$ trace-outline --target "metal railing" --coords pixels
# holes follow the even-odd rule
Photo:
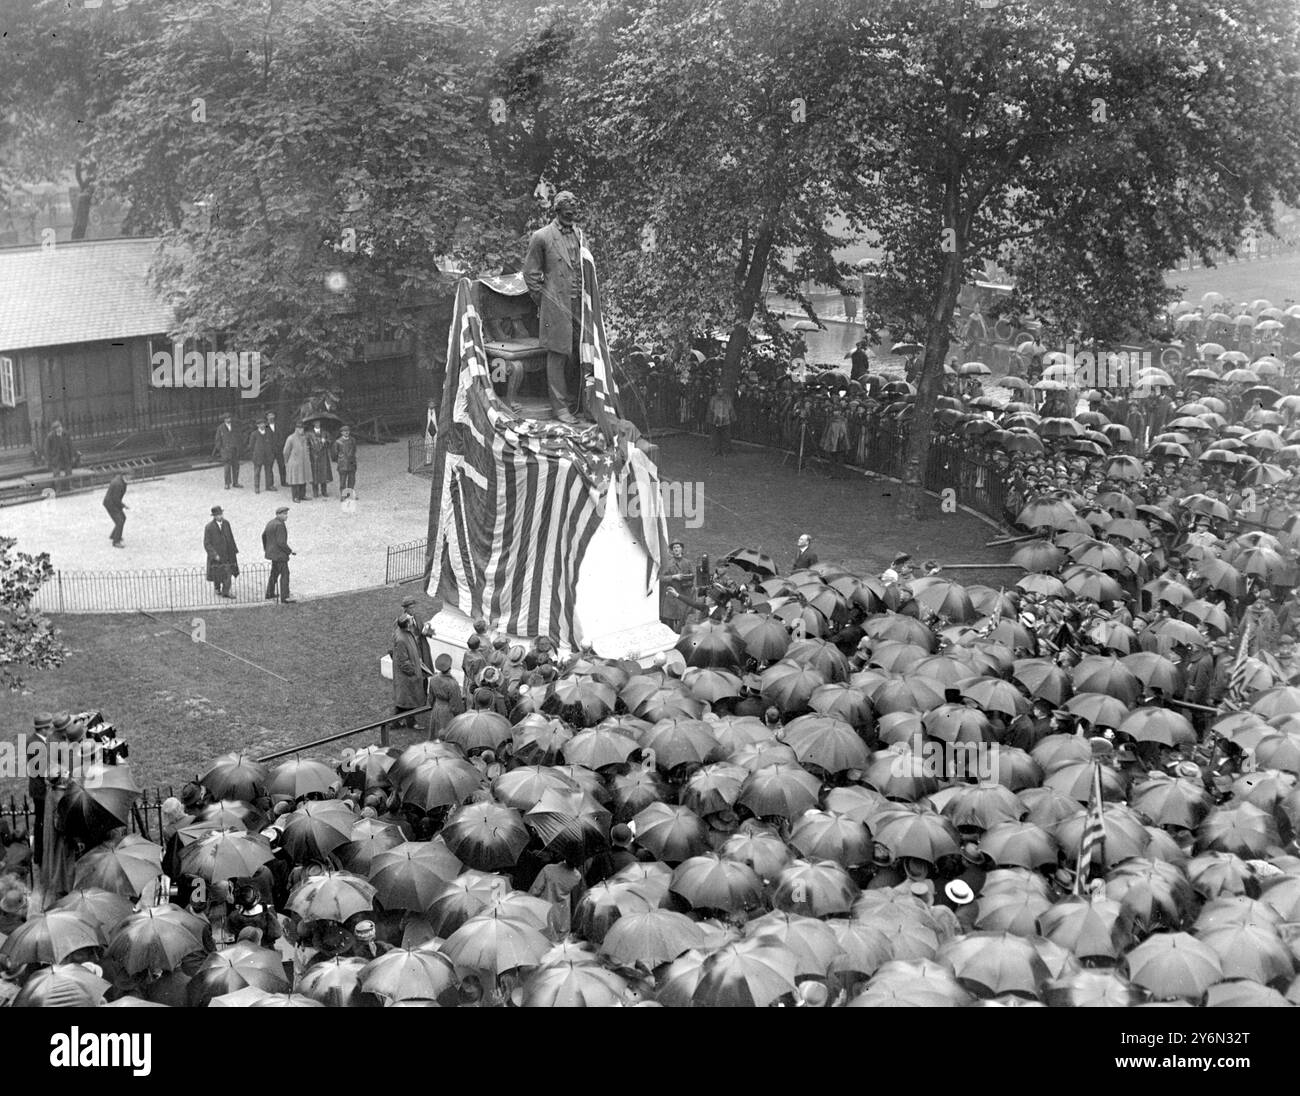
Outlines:
[[[128,832],[139,835],[161,844],[163,827],[162,806],[166,799],[175,795],[173,787],[144,789],[139,800],[133,805],[127,820]],[[24,795],[20,797],[11,794],[5,799],[0,799],[0,821],[6,823],[13,834],[25,833],[29,841],[34,837],[36,826],[35,816],[37,803]]]
[[[433,476],[435,443],[422,436],[408,440],[408,473]]]
[[[426,559],[428,547],[428,537],[396,545],[389,545],[386,550],[385,583],[389,584],[415,581],[422,578],[426,569]]]
[[[42,586],[34,601],[35,607],[47,613],[92,613],[146,610],[178,610],[208,608],[228,604],[228,600],[218,596],[203,568],[91,572],[58,570]],[[261,603],[271,568],[266,562],[242,567],[239,577],[232,581],[231,591],[237,603]]]

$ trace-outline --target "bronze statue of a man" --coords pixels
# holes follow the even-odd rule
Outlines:
[[[553,202],[554,220],[532,234],[522,270],[530,294],[539,307],[539,332],[541,344],[547,353],[547,386],[552,411],[561,422],[575,422],[570,403],[571,394],[580,376],[582,297],[582,234],[576,223],[579,211],[576,197],[570,191],[561,191]]]

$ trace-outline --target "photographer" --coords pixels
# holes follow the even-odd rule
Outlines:
[[[80,713],[73,717],[74,721],[82,723],[86,729],[86,737],[94,743],[102,764],[109,765],[116,765],[126,760],[129,752],[129,746],[119,738],[117,730],[113,724],[105,720],[101,711],[88,711]]]

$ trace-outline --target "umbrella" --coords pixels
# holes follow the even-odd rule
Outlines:
[[[312,964],[301,977],[298,988],[301,994],[307,998],[329,1007],[352,1007],[361,1003],[360,977],[367,964],[365,959],[358,957],[334,957]]]
[[[852,769],[864,769],[869,761],[869,752],[859,735],[849,723],[830,715],[810,714],[792,720],[785,728],[785,744],[792,749],[802,765],[814,765],[830,773],[837,773]]]
[[[524,822],[541,840],[543,847],[552,848],[564,856],[587,858],[608,845],[611,814],[584,790],[570,791],[548,789],[534,807],[523,815]]]
[[[1186,718],[1168,709],[1152,707],[1142,707],[1133,711],[1122,720],[1117,730],[1131,736],[1138,742],[1154,742],[1171,747],[1182,744],[1195,743],[1197,739],[1194,729]]]
[[[354,824],[349,841],[334,849],[334,854],[346,869],[361,875],[367,875],[374,856],[378,853],[402,844],[406,839],[399,826],[373,818],[361,818]]]
[[[98,948],[104,945],[105,937],[98,925],[74,909],[63,908],[50,910],[30,918],[15,928],[0,945],[0,958],[15,968],[28,964],[54,965],[62,963],[69,955],[86,948]]]
[[[1204,1007],[1239,1007],[1250,1008],[1273,1007],[1292,1007],[1293,1001],[1272,988],[1246,981],[1225,981],[1210,987],[1205,996]]]
[[[551,705],[552,700],[567,708],[580,709],[584,721],[588,724],[594,724],[614,710],[617,694],[612,686],[594,677],[573,676],[560,678],[553,683],[547,700],[548,710],[552,710]]]
[[[1123,908],[1119,902],[1104,897],[1088,898],[1074,896],[1056,904],[1042,914],[1039,921],[1040,929],[1044,937],[1082,959],[1117,960],[1133,940],[1123,918]]]
[[[865,695],[855,687],[833,683],[822,686],[815,690],[810,699],[811,706],[815,712],[842,720],[858,730],[869,730],[873,724],[872,708]]]
[[[358,979],[358,986],[364,992],[383,999],[387,1004],[407,1000],[435,1001],[445,1007],[454,1007],[458,1002],[456,973],[453,965],[447,957],[427,947],[395,949],[367,962]]]
[[[250,987],[265,993],[287,992],[292,989],[292,981],[285,973],[283,961],[278,951],[247,943],[238,943],[231,947],[207,955],[186,988],[187,1002],[190,1007],[206,1007],[215,998]]]
[[[40,970],[28,978],[12,1002],[12,1007],[96,1007],[102,1004],[104,995],[111,987],[110,983],[99,977],[80,964],[63,964]]]
[[[64,910],[76,913],[85,921],[97,927],[106,937],[133,912],[132,902],[121,894],[97,887],[87,887],[69,892],[54,904],[53,910]]]
[[[1086,656],[1074,667],[1072,675],[1074,687],[1078,693],[1093,692],[1102,693],[1115,698],[1127,707],[1134,706],[1140,694],[1140,683],[1137,677],[1114,656]]]
[[[812,859],[833,861],[847,868],[857,866],[871,861],[872,841],[865,825],[844,816],[822,811],[809,811],[799,818],[790,834],[789,843],[804,856]]]
[[[1052,907],[1051,899],[1028,890],[1020,891],[1007,890],[983,895],[978,902],[978,914],[975,924],[976,928],[984,931],[1007,932],[1024,937],[1034,936],[1037,931],[1039,918]]]
[[[1182,997],[1199,1000],[1209,987],[1223,979],[1222,966],[1216,953],[1205,944],[1189,934],[1181,932],[1161,932],[1153,934],[1126,955],[1123,962],[1133,983],[1160,998]]]
[[[1052,1007],[1130,1007],[1138,1003],[1140,993],[1126,980],[1115,971],[1080,971],[1063,978],[1053,980],[1045,985],[1045,1002]]]
[[[670,890],[696,908],[718,909],[730,912],[738,912],[758,905],[762,897],[762,882],[751,866],[713,854],[703,854],[684,861],[673,870]]]
[[[812,696],[817,688],[828,682],[824,675],[807,667],[791,661],[783,660],[765,670],[761,676],[761,690],[764,701],[777,706],[787,712],[800,711],[808,707]]]
[[[1234,853],[1245,858],[1262,856],[1270,846],[1281,844],[1274,818],[1267,812],[1246,801],[1233,808],[1219,807],[1208,813],[1197,832],[1197,849],[1208,849]]]
[[[110,940],[106,955],[128,974],[136,974],[150,969],[167,971],[175,969],[183,957],[194,951],[203,950],[206,921],[172,905],[147,908],[133,914],[118,926]]]
[[[663,719],[699,719],[703,713],[703,703],[676,686],[670,687],[659,687],[647,695],[633,708],[637,715],[653,723]]]
[[[1278,979],[1289,979],[1295,974],[1295,960],[1276,930],[1267,926],[1251,924],[1223,925],[1200,934],[1199,939],[1219,958],[1224,979],[1246,979],[1263,984],[1270,983]]]
[[[786,660],[807,666],[823,674],[829,682],[846,682],[852,672],[852,668],[846,656],[835,646],[827,640],[810,638],[794,644],[789,648],[785,656]]]
[[[520,1003],[522,1007],[537,1008],[617,1007],[626,1005],[627,982],[614,972],[586,963],[562,962],[540,967],[532,972],[521,987]]]
[[[275,767],[266,790],[268,795],[284,797],[295,800],[311,794],[331,795],[340,784],[342,777],[331,768],[321,762],[309,759],[295,758]]]
[[[656,763],[667,771],[684,764],[704,764],[711,760],[719,760],[723,755],[723,750],[713,735],[709,724],[699,719],[665,718],[653,724],[650,730],[641,737],[641,745],[654,751]]]
[[[1048,659],[1032,658],[1016,660],[1012,677],[1027,688],[1031,697],[1043,699],[1054,705],[1060,705],[1069,698],[1073,690],[1072,679],[1067,671]]]
[[[394,784],[402,803],[427,811],[459,804],[468,799],[484,785],[483,777],[477,768],[463,757],[444,754],[426,758],[412,769],[405,769]]]
[[[959,853],[960,839],[954,826],[949,820],[934,812],[914,813],[909,811],[890,816],[874,829],[875,840],[885,846],[895,858],[910,857],[934,864],[942,857]]]
[[[554,761],[560,754],[564,746],[574,735],[574,731],[559,719],[549,718],[535,712],[526,716],[513,726],[512,737],[515,757],[521,761],[534,764],[543,764]]]
[[[248,801],[255,800],[266,793],[268,773],[266,766],[242,752],[231,752],[218,757],[199,780],[214,798]]]
[[[1191,830],[1195,829],[1211,808],[1212,802],[1201,782],[1171,776],[1165,773],[1153,772],[1143,783],[1134,788],[1131,799],[1132,807],[1157,826],[1172,825]]]
[[[338,871],[327,871],[308,878],[290,893],[286,908],[305,921],[330,920],[342,923],[357,914],[372,912],[376,889],[367,880],[350,872]]]
[[[334,849],[349,841],[357,817],[343,802],[335,800],[307,801],[286,817],[282,835],[283,848],[296,860],[326,860]]]
[[[729,625],[709,620],[705,620],[688,628],[677,642],[676,649],[685,657],[688,666],[730,668],[741,666],[744,661],[744,643],[738,632]]]
[[[747,548],[737,548],[722,558],[721,562],[733,564],[752,574],[765,577],[772,577],[778,574],[778,568],[775,562],[770,556],[755,549]]]
[[[457,745],[468,751],[472,749],[499,749],[502,744],[511,738],[512,730],[510,722],[503,716],[491,710],[474,710],[455,716],[448,724],[440,736],[443,741]]]
[[[443,885],[425,908],[424,917],[432,934],[437,937],[447,938],[466,921],[496,904],[510,891],[510,880],[505,876],[466,870]]]
[[[959,828],[969,827],[981,830],[988,830],[1004,822],[1018,822],[1027,810],[1016,795],[1003,785],[996,783],[981,783],[958,787],[940,812]]]
[[[1040,988],[1051,976],[1048,968],[1030,941],[1007,932],[975,932],[950,940],[939,950],[938,961],[948,966],[958,980],[990,994],[1013,993],[1037,996]]]
[[[700,976],[692,997],[694,1007],[765,1007],[780,997],[797,991],[795,982],[797,962],[793,953],[785,947],[769,945],[764,937],[754,937],[722,948],[707,957],[700,970]]]
[[[98,888],[131,897],[139,896],[161,873],[162,848],[155,843],[137,835],[128,835],[113,844],[102,844],[85,852],[75,863],[75,887],[80,888]]]
[[[513,867],[530,839],[519,812],[491,801],[466,805],[454,812],[442,829],[441,834],[449,849],[468,866],[484,871]]]
[[[698,815],[686,806],[675,806],[664,803],[653,803],[637,814],[634,820],[637,844],[653,853],[659,859],[670,864],[676,864],[709,850],[708,829]]]
[[[663,905],[665,896],[653,881],[611,878],[590,888],[577,902],[573,916],[573,932],[592,943],[599,945],[611,926],[621,917],[658,908]]]
[[[681,803],[700,816],[731,809],[739,795],[748,770],[739,765],[723,762],[705,766],[692,774],[681,791]]]
[[[181,850],[181,863],[186,873],[202,877],[209,882],[252,876],[259,866],[275,858],[268,841],[259,834],[234,831],[216,831]]]
[[[763,880],[774,880],[792,860],[791,850],[777,833],[759,828],[745,828],[727,838],[720,850],[723,858],[748,866]]]
[[[711,703],[715,703],[720,700],[739,697],[741,693],[741,680],[739,676],[728,671],[711,668],[692,667],[683,675],[682,682],[696,699]]]
[[[760,817],[776,816],[793,819],[817,804],[820,785],[818,780],[801,768],[787,764],[774,764],[758,768],[746,777],[737,801]]]
[[[491,910],[466,920],[439,949],[457,966],[487,973],[495,977],[509,970],[536,966],[549,947],[546,937],[532,925],[522,920],[501,915]]]
[[[1058,857],[1058,849],[1055,841],[1046,829],[1031,822],[1005,821],[987,828],[980,838],[978,847],[1000,866],[1017,866],[1032,869],[1056,865]]]
[[[1065,553],[1059,548],[1046,540],[1036,540],[1021,545],[1011,557],[1011,563],[1028,571],[1049,573],[1057,570],[1065,559]]]
[[[1101,812],[1104,830],[1104,840],[1101,853],[1103,862],[1108,868],[1125,860],[1141,856],[1152,839],[1138,817],[1121,804],[1106,803]],[[1078,857],[1084,829],[1088,823],[1089,809],[1081,808],[1077,815],[1059,822],[1054,833],[1064,854],[1073,860]]]
[[[790,635],[783,623],[772,616],[763,616],[761,620],[743,634],[743,642],[746,653],[751,657],[761,662],[769,663],[781,659],[791,644]]]
[[[744,930],[745,939],[760,939],[769,944],[785,947],[794,954],[796,962],[796,976],[803,977],[825,978],[842,949],[836,934],[829,924],[810,917],[779,911],[774,911],[747,923]]]
[[[352,752],[345,750],[341,767],[348,772],[363,773],[365,788],[388,787],[390,783],[387,773],[395,763],[397,755],[388,748],[373,744]]]
[[[378,853],[371,863],[369,877],[384,908],[426,912],[447,883],[456,877],[462,866],[442,842],[406,842],[391,849]]]
[[[104,765],[90,764],[79,770],[75,778],[68,780],[65,792],[58,806],[58,820],[63,829],[73,836],[88,842],[99,842],[113,830],[128,823],[131,809],[140,792],[127,765]]]
[[[602,726],[579,732],[563,746],[564,759],[571,764],[581,765],[594,770],[610,765],[622,764],[638,747],[638,742],[628,734],[613,728]]]
[[[526,766],[507,771],[494,780],[492,786],[493,797],[499,802],[517,811],[527,811],[537,804],[548,790],[571,791],[580,790],[579,785],[564,773],[554,768],[538,766]]]
[[[601,943],[600,951],[619,965],[630,967],[640,965],[648,969],[670,962],[691,949],[704,947],[708,938],[694,921],[682,914],[668,909],[655,909],[622,916],[612,925]]]
[[[1130,702],[1126,702],[1124,698],[1101,692],[1082,691],[1067,700],[1063,706],[1067,711],[1084,719],[1095,726],[1117,728],[1127,715]],[[1100,679],[1094,676],[1091,680],[1095,682]],[[1129,672],[1121,667],[1124,673]]]

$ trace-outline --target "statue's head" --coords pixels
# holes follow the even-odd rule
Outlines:
[[[556,217],[566,227],[575,223],[579,213],[579,204],[575,195],[571,192],[566,190],[557,194],[553,202],[552,207]]]

